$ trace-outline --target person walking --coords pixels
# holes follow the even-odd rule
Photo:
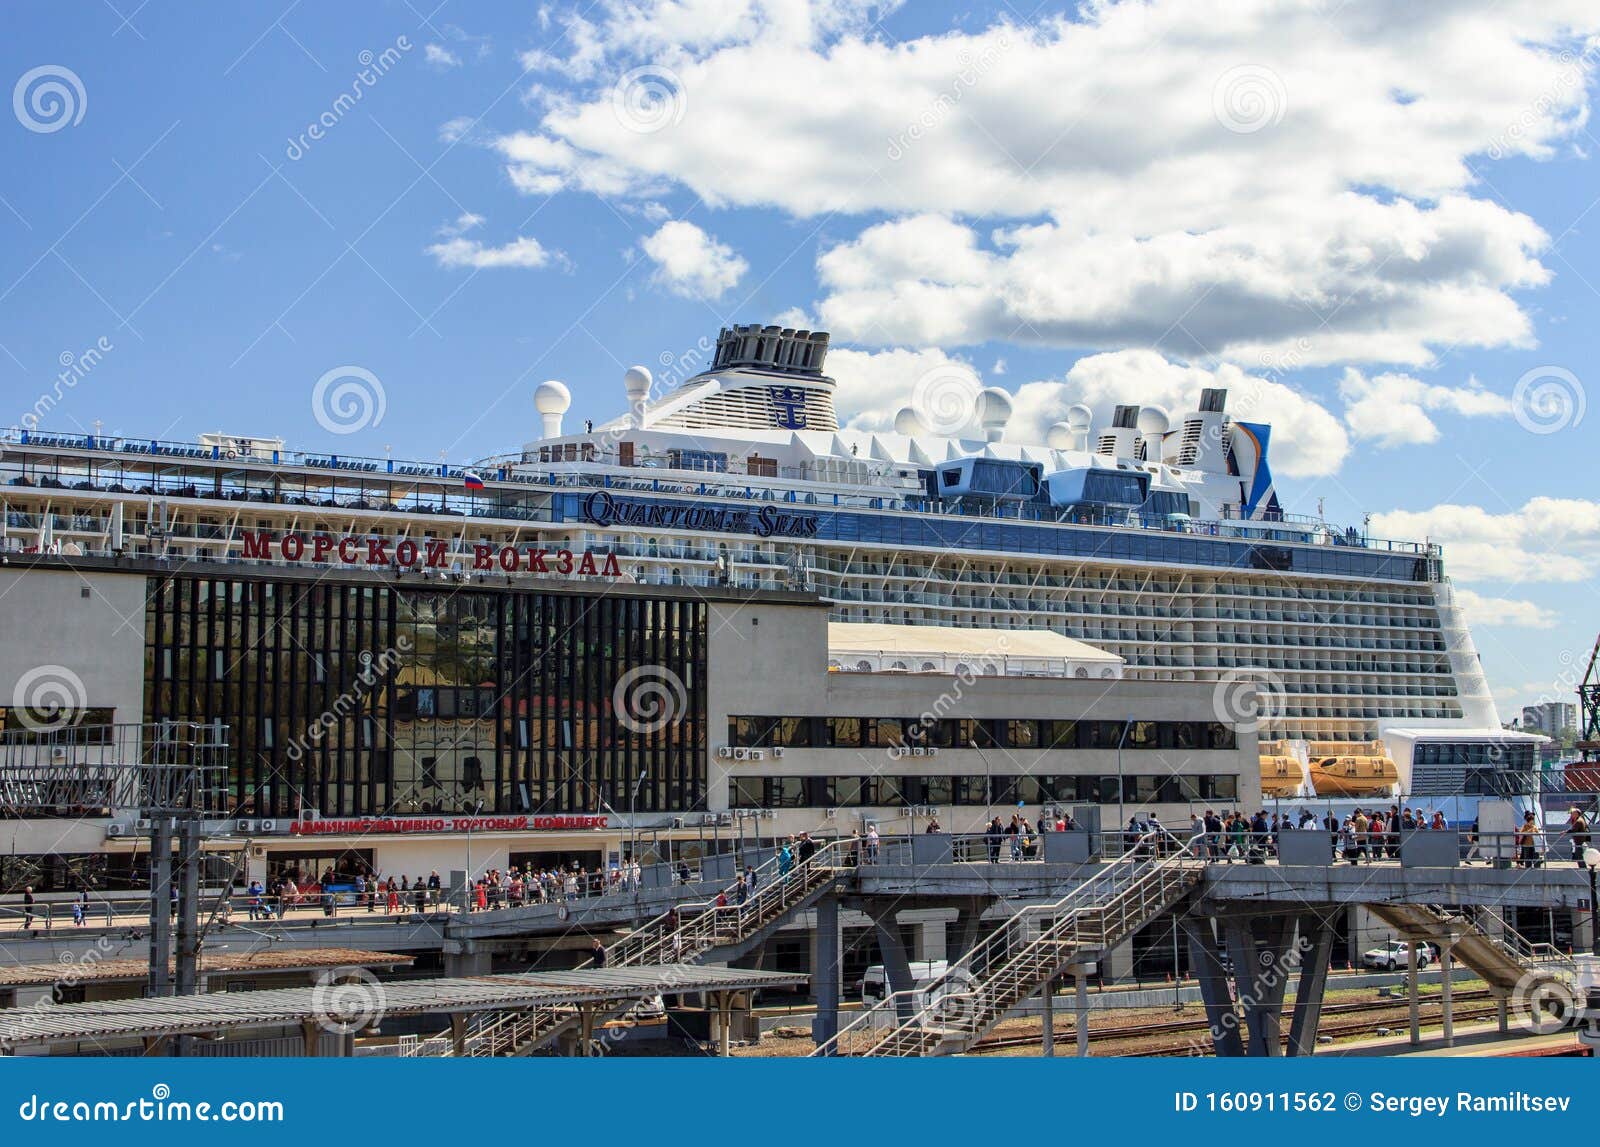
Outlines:
[[[1589,820],[1577,804],[1570,806],[1566,831],[1571,842],[1573,859],[1579,868],[1584,867],[1584,853],[1590,844],[1591,834]]]

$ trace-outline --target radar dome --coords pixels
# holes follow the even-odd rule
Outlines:
[[[1137,428],[1142,435],[1156,435],[1166,433],[1169,428],[1170,420],[1168,413],[1162,408],[1158,406],[1143,406],[1137,417]]]
[[[918,413],[911,407],[903,407],[897,413],[894,420],[894,429],[896,433],[909,437],[927,434],[927,429]]]
[[[625,391],[634,404],[641,401],[649,394],[653,381],[652,375],[648,368],[641,365],[635,365],[628,368],[624,376],[624,383]]]
[[[1046,442],[1049,447],[1056,450],[1068,450],[1074,448],[1075,440],[1073,428],[1067,422],[1056,422],[1049,427],[1046,436]]]
[[[1092,410],[1085,404],[1075,404],[1068,409],[1066,419],[1069,426],[1076,430],[1086,430],[1092,425]]]
[[[544,438],[560,437],[562,417],[571,406],[571,394],[566,385],[558,381],[550,380],[539,385],[534,391],[534,405],[542,420]]]

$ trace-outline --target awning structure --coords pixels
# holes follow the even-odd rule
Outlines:
[[[371,985],[372,992],[381,993],[381,1012],[389,1017],[432,1013],[456,1015],[547,1006],[616,1005],[667,994],[736,991],[796,986],[808,982],[804,975],[682,964],[389,982]],[[315,1026],[326,1013],[326,988],[298,987],[180,997],[144,998],[72,1004],[0,1013],[0,1049],[7,1052],[49,1044],[237,1032],[252,1029]]]
[[[415,956],[344,948],[268,950],[250,953],[205,952],[201,955],[200,975],[259,973],[313,972],[342,967],[385,968],[407,967],[414,963]],[[97,960],[91,957],[73,960],[70,964],[56,963],[25,964],[0,967],[0,987],[6,988],[51,985],[65,980],[77,985],[102,984],[144,981],[149,977],[149,960],[121,958]]]

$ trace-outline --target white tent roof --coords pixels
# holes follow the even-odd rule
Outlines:
[[[909,654],[941,654],[954,656],[1042,658],[1121,665],[1124,660],[1121,656],[1049,630],[1039,629],[1019,630],[844,622],[829,622],[829,653],[860,652]]]

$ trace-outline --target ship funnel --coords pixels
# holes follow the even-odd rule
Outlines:
[[[1139,406],[1134,405],[1117,405],[1114,409],[1112,426],[1101,432],[1095,449],[1098,454],[1121,459],[1134,459],[1137,455]]]

